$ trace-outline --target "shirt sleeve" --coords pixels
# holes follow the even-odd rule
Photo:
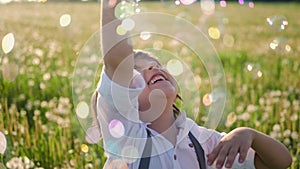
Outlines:
[[[138,96],[145,86],[145,82],[142,76],[138,72],[134,70],[132,83],[130,87],[125,87],[118,84],[111,80],[106,73],[104,69],[102,72],[97,88],[99,95],[97,102],[97,118],[99,122],[103,139],[103,145],[105,150],[110,158],[124,158],[131,159],[139,158],[142,153],[143,148],[145,144],[147,136],[146,129],[146,124],[139,120],[138,103]]]

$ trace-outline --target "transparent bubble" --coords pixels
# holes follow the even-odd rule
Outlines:
[[[135,10],[136,4],[133,2],[120,1],[122,2],[118,3],[116,7],[115,8],[115,17],[119,19],[123,19],[133,15],[135,14]]]
[[[251,63],[246,63],[245,68],[246,72],[250,73],[252,78],[255,79],[261,78],[263,75],[263,71],[262,73],[261,66],[259,64]]]
[[[13,33],[9,33],[5,35],[2,40],[2,49],[5,54],[9,53],[10,52],[11,52],[14,47],[15,41],[14,35]]]
[[[76,112],[77,116],[83,119],[87,118],[89,114],[89,106],[86,102],[82,101],[81,103],[80,101],[76,107]]]
[[[70,25],[71,21],[71,15],[67,14],[63,14],[60,18],[60,26],[62,27],[66,27]]]
[[[14,81],[18,74],[19,70],[18,65],[14,63],[8,63],[3,65],[2,64],[2,69],[3,79],[5,79],[5,80],[10,82],[13,81]]]
[[[4,154],[5,151],[7,147],[7,141],[5,136],[0,130],[0,154]]]
[[[269,45],[269,47],[277,53],[282,54],[289,53],[292,49],[288,42],[288,39],[284,37],[278,37],[274,39]]]
[[[134,163],[139,157],[140,159],[140,156],[138,150],[135,146],[129,145],[130,146],[126,146],[122,149],[121,156],[122,156],[124,161],[126,161],[126,163],[131,164],[129,163]]]
[[[108,169],[128,169],[128,166],[126,162],[120,159],[116,159],[114,160],[109,164]]]
[[[201,0],[201,7],[202,13],[206,15],[210,15],[214,13],[215,11],[215,4],[214,0]]]
[[[183,72],[183,67],[182,63],[178,60],[177,59],[173,59],[169,61],[168,60],[167,67],[168,72],[174,76],[177,76],[182,74]]]
[[[86,144],[82,144],[81,147],[81,151],[85,153],[88,153],[89,149],[89,148]]]
[[[194,3],[195,2],[197,1],[195,0],[180,0],[180,3],[184,5],[190,5]]]
[[[287,25],[288,25],[288,21],[286,17],[282,15],[275,15],[277,16],[268,17],[266,20],[269,25],[274,32],[280,32],[285,30]]]
[[[120,138],[120,137],[124,136],[125,130],[123,123],[121,121],[117,120],[113,119],[115,120],[112,120],[109,124],[109,131],[111,135],[112,136],[116,138]]]

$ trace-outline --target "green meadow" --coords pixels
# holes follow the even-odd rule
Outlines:
[[[0,5],[0,38],[3,44],[0,53],[0,168],[103,168],[105,157],[101,145],[87,143],[85,139],[85,132],[76,115],[73,93],[81,93],[81,89],[73,91],[74,70],[77,63],[77,59],[82,53],[82,49],[92,36],[99,30],[100,10],[100,3],[47,3],[12,3]],[[139,3],[141,11],[167,13],[185,19],[194,25],[205,34],[221,60],[226,78],[226,88],[227,100],[216,130],[227,132],[237,127],[248,126],[267,134],[281,142],[288,148],[293,157],[293,163],[291,169],[298,169],[300,165],[300,31],[300,22],[299,17],[300,3],[256,3],[252,9],[247,4],[240,5],[236,2],[228,3],[225,8],[216,3],[215,12],[207,17],[203,14],[199,3],[188,6],[171,6],[169,2],[143,2]],[[184,46],[177,44],[162,36],[160,41],[154,44],[151,38],[142,43],[133,41],[138,48],[147,48],[150,44],[151,48],[175,51],[192,70],[195,76],[195,81],[199,88],[199,94],[191,100],[184,100],[182,104],[186,104],[189,111],[196,111],[193,117],[199,125],[204,125],[207,119],[207,112],[210,107],[210,96],[211,90],[209,78],[204,65]],[[87,86],[95,87],[95,80],[90,82],[82,81]],[[82,76],[90,73],[88,67]]]

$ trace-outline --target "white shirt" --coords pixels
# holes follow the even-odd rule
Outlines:
[[[191,131],[203,148],[205,155],[211,152],[225,134],[199,126],[192,120],[186,117],[184,112],[176,119],[175,124],[179,130],[175,147],[170,141],[169,141],[154,130],[147,127],[148,124],[139,120],[138,103],[138,96],[146,85],[144,79],[138,72],[134,70],[134,78],[132,88],[124,87],[112,81],[103,70],[97,89],[99,96],[97,102],[97,118],[99,121],[103,138],[104,148],[106,152],[107,160],[104,167],[105,169],[117,167],[126,166],[130,169],[138,169],[141,157],[146,143],[147,135],[146,129],[151,130],[152,149],[149,169],[198,169],[199,166],[195,150],[188,136],[188,132]],[[237,162],[237,157],[232,168],[255,169],[254,164],[254,150],[249,149],[247,157],[244,163],[241,164]],[[207,166],[207,168],[215,168],[213,164],[212,166]]]

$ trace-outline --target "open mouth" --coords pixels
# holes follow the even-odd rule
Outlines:
[[[165,81],[166,79],[163,75],[159,74],[157,74],[153,76],[152,77],[148,83],[148,84],[152,84],[151,85],[161,81]]]

